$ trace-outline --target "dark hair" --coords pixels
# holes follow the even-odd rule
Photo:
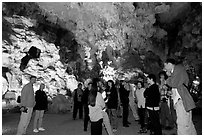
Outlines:
[[[79,82],[78,87],[83,85],[81,84],[83,83],[80,83]]]
[[[31,75],[30,79],[35,78],[37,77],[32,75]]]
[[[156,84],[156,76],[154,74],[150,74],[147,76],[150,80],[151,78]]]
[[[160,73],[159,71],[159,77],[160,79],[161,75],[165,75],[164,76],[165,81],[168,77],[165,71],[161,71]]]
[[[176,63],[175,59],[169,58],[164,62],[166,63],[170,63],[174,65],[176,64]]]
[[[89,81],[88,85],[92,85],[94,83],[90,82]]]
[[[142,81],[138,81],[137,80],[136,85],[139,83],[141,83],[141,86],[144,87],[144,83]]]
[[[98,92],[97,87],[98,86],[92,85],[92,87],[89,94],[88,99],[88,104],[92,106],[93,108],[95,106],[96,102],[97,90]]]
[[[108,82],[112,83],[112,87],[116,86],[115,85],[113,81],[114,80],[108,80],[107,83],[108,85]]]
[[[98,78],[93,78],[92,81],[92,85],[97,86],[97,83],[101,80]]]
[[[93,81],[88,84],[92,84],[92,87],[89,94],[88,100],[88,104],[92,106],[93,108],[95,106],[96,102],[96,98],[98,90],[97,83],[101,80],[98,78],[94,78],[91,80]]]

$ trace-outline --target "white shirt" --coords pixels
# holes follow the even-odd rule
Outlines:
[[[145,99],[143,94],[144,94],[145,89],[143,88],[138,89],[136,91],[136,95],[138,103],[136,104],[138,104],[138,108],[142,108],[140,107],[145,108]]]
[[[89,105],[89,112],[90,120],[93,121],[97,121],[101,119],[102,117],[103,119],[103,112],[102,112],[105,107],[105,102],[104,101],[101,93],[97,92],[96,101],[96,103],[94,107],[93,107]]]

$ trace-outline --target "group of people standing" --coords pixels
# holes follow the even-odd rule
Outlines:
[[[98,78],[92,80],[88,85],[84,92],[81,87],[81,99],[80,108],[84,107],[84,131],[86,131],[89,119],[91,123],[91,134],[102,134],[102,125],[104,125],[108,134],[112,134],[117,131],[118,123],[119,111],[122,106],[122,121],[123,127],[128,127],[131,123],[128,121],[129,109],[131,109],[136,122],[138,121],[141,127],[138,133],[147,133],[148,128],[150,130],[150,134],[162,135],[162,129],[171,129],[176,128],[178,135],[186,134],[187,135],[193,135],[197,134],[192,120],[192,109],[195,108],[195,104],[186,86],[189,81],[188,75],[184,67],[180,64],[176,64],[174,59],[167,59],[164,65],[163,71],[158,74],[159,80],[156,80],[157,76],[153,74],[149,74],[143,79],[131,84],[124,80],[119,81],[115,81],[110,80],[106,82]],[[77,118],[76,117],[75,108],[79,108],[77,104],[79,104],[74,102],[74,108],[73,119]],[[82,108],[80,113],[79,118],[82,118]],[[78,92],[78,89],[74,90]]]
[[[74,106],[73,107],[73,120],[76,120],[77,114],[79,110],[79,119],[84,119],[84,131],[87,131],[89,120],[91,124],[91,135],[102,135],[102,127],[104,126],[109,135],[113,135],[117,131],[118,125],[118,120],[121,116],[121,107],[122,109],[122,121],[123,127],[127,127],[131,124],[128,120],[129,113],[129,109],[131,109],[136,122],[138,120],[141,127],[138,133],[147,133],[148,128],[150,130],[150,134],[162,135],[162,128],[177,128],[177,135],[193,135],[197,134],[192,120],[192,109],[195,108],[195,104],[186,87],[189,81],[188,75],[184,67],[180,64],[177,65],[173,59],[167,59],[164,65],[164,71],[159,74],[159,81],[157,81],[155,74],[149,74],[143,79],[131,84],[126,80],[116,81],[110,80],[106,82],[99,78],[94,78],[89,82],[87,87],[83,90],[82,83],[79,83],[77,89],[74,90],[73,95]],[[44,91],[45,85],[41,84],[39,90],[34,94],[33,85],[36,80],[36,76],[31,76],[29,83],[24,86],[21,92],[21,115],[18,127],[17,134],[25,134],[32,115],[33,107],[35,110],[34,126],[33,132],[37,132],[46,130],[42,126],[42,120],[44,112],[47,108],[47,97]]]

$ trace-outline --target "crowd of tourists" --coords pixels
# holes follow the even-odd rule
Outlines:
[[[128,120],[129,116],[129,112],[131,112],[135,120],[140,126],[139,134],[150,132],[148,133],[155,135],[162,135],[162,130],[164,129],[169,130],[175,128],[178,135],[197,135],[192,119],[192,109],[195,108],[195,104],[186,87],[188,85],[189,79],[185,68],[180,64],[176,64],[174,59],[167,59],[164,65],[164,71],[159,72],[157,77],[155,74],[138,75],[138,78],[133,82],[126,80],[128,79],[120,80],[110,80],[106,81],[100,78],[92,78],[84,89],[83,86],[84,84],[79,82],[77,89],[74,90],[72,94],[73,100],[73,120],[77,120],[77,112],[79,115],[79,119],[84,119],[84,131],[87,131],[89,123],[90,122],[91,135],[102,135],[102,129],[106,128],[107,134],[112,135],[117,132],[119,119],[122,118],[122,124],[125,129],[132,125]],[[36,77],[32,76],[29,83],[23,87],[21,94],[21,116],[18,128],[17,134],[25,134],[28,124],[29,124],[33,109],[35,110],[34,127],[32,132],[37,132],[46,130],[42,126],[42,122],[44,111],[47,108],[46,95],[43,90],[45,85],[42,83],[39,90],[34,94],[32,84],[36,81]]]

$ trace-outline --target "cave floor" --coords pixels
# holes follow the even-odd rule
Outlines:
[[[88,126],[88,131],[86,132],[83,131],[83,120],[80,119],[72,120],[72,114],[70,111],[69,113],[63,114],[53,114],[45,113],[44,118],[43,126],[46,130],[42,132],[36,133],[32,132],[33,128],[33,126],[34,114],[33,116],[27,130],[27,135],[90,135],[90,123]],[[19,121],[20,115],[20,113],[7,113],[2,115],[2,135],[14,135],[16,134],[17,126]],[[131,111],[129,115],[129,120],[131,123],[130,127],[123,128],[122,123],[122,118],[118,118],[118,128],[117,132],[114,133],[117,135],[135,135],[139,134],[137,133],[140,127],[140,125],[135,121],[134,120]],[[198,134],[202,136],[202,115],[196,114],[194,115],[193,116],[193,120]],[[162,131],[164,135],[173,135],[177,134],[175,129],[171,130],[164,130]],[[107,135],[107,134],[104,128],[103,129],[103,135]],[[148,133],[142,135],[149,135],[149,131]]]

